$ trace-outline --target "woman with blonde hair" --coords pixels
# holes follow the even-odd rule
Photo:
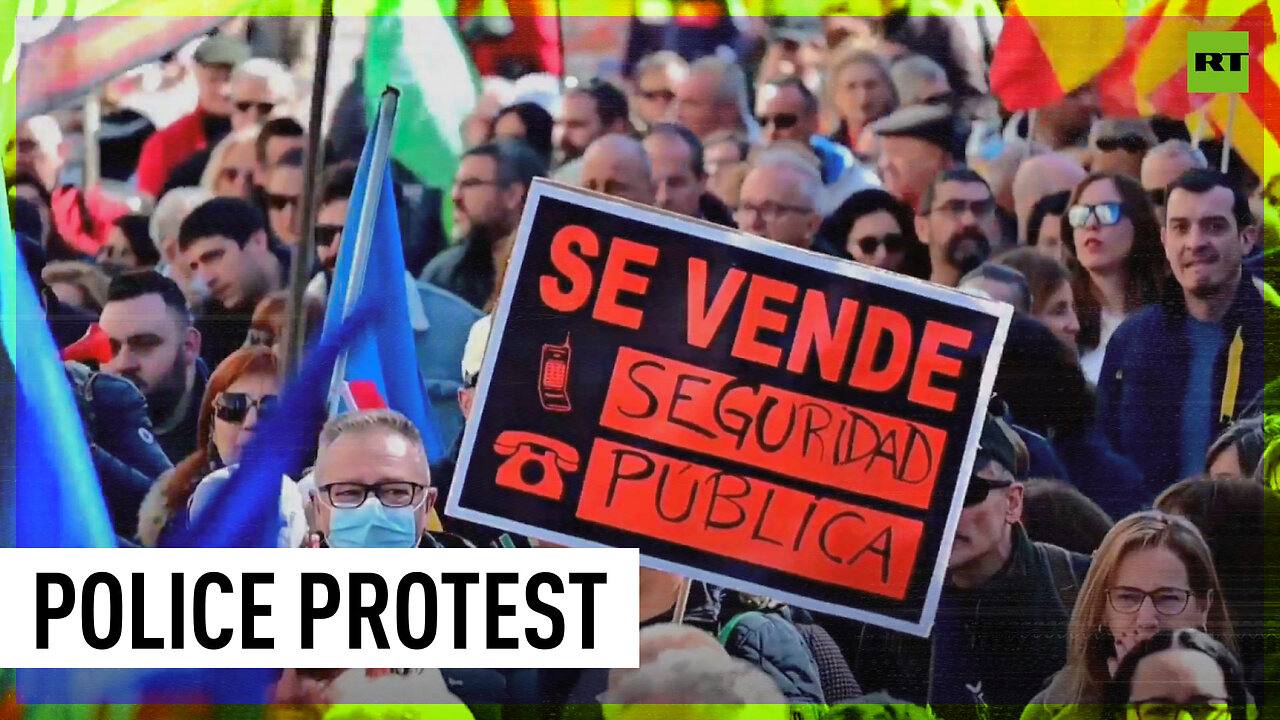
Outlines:
[[[41,273],[41,278],[62,303],[99,315],[106,302],[109,279],[102,269],[90,263],[78,261],[57,261],[46,264]]]
[[[259,130],[257,125],[228,134],[212,151],[200,182],[201,187],[216,197],[249,198],[253,183],[254,170],[256,166],[256,141]]]
[[[1236,653],[1233,629],[1209,547],[1198,530],[1188,520],[1157,511],[1144,511],[1120,520],[1104,538],[1077,598],[1069,627],[1067,664],[1031,702],[1023,713],[1022,720],[1087,720],[1103,716],[1104,691],[1129,650],[1161,631],[1191,628],[1204,630]]]

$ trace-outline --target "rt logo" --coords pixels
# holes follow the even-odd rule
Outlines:
[[[1188,91],[1192,93],[1247,93],[1249,89],[1249,40],[1247,31],[1203,31],[1187,33],[1188,60],[1187,65]]]

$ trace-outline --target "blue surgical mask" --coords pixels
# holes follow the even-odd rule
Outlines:
[[[419,538],[414,507],[388,508],[374,497],[369,497],[359,508],[331,508],[330,531],[326,539],[330,548],[411,548],[417,546]]]

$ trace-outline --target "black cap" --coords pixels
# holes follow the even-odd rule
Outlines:
[[[209,37],[196,48],[193,57],[196,62],[204,66],[216,65],[234,67],[251,58],[250,48],[244,43],[234,38],[220,34]]]
[[[989,414],[984,423],[975,460],[975,471],[983,467],[990,461],[994,461],[1006,469],[1019,481],[1025,480],[1029,471],[1029,455],[1025,444],[1010,425],[997,416]]]
[[[877,134],[883,137],[913,137],[935,145],[943,149],[956,158],[962,158],[964,145],[967,138],[968,130],[964,122],[950,105],[921,104],[902,107],[874,123],[872,127]]]

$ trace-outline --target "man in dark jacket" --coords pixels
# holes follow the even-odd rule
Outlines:
[[[126,539],[132,538],[136,531],[139,507],[155,479],[173,467],[153,437],[144,398],[135,387],[126,380],[94,371],[82,364],[67,361],[65,369],[90,447],[90,455],[100,482],[110,518],[117,535]]]
[[[452,189],[453,211],[453,232],[459,243],[443,251],[427,264],[421,279],[451,292],[478,308],[484,308],[494,289],[498,263],[509,253],[512,234],[517,227],[529,187],[534,177],[547,174],[546,163],[524,143],[517,141],[500,141],[471,149],[463,155]]]
[[[245,343],[255,306],[266,295],[288,285],[288,253],[277,254],[277,249],[269,240],[264,218],[256,209],[243,200],[232,198],[214,198],[194,209],[181,224],[178,241],[182,259],[191,269],[193,277],[208,287],[211,296],[196,310],[195,326],[201,337],[200,355],[214,371],[220,362]]]
[[[209,372],[200,358],[201,336],[195,328],[184,294],[174,281],[151,270],[123,274],[112,280],[99,324],[110,340],[112,359],[102,367],[105,371],[129,380],[144,394],[156,439],[170,460],[177,464],[196,449],[199,410]]]
[[[883,690],[908,702],[932,705],[940,717],[951,719],[977,716],[1016,717],[1045,680],[1065,664],[1066,632],[1074,597],[1087,572],[1089,558],[1049,545],[1031,542],[1020,522],[1027,460],[1025,448],[1010,426],[992,416],[985,423],[948,564],[948,577],[941,593],[931,638],[921,639],[866,625],[831,619],[821,620],[842,647],[861,686],[868,691]]]
[[[1166,196],[1166,219],[1161,238],[1176,282],[1161,305],[1145,309],[1125,321],[1115,332],[1107,350],[1099,382],[1100,422],[1114,449],[1136,462],[1153,494],[1184,477],[1201,474],[1208,446],[1241,412],[1274,374],[1264,368],[1265,340],[1275,334],[1264,331],[1266,315],[1275,313],[1275,294],[1260,281],[1242,274],[1242,258],[1253,231],[1247,199],[1225,176],[1210,170],[1190,170],[1169,186]]]

